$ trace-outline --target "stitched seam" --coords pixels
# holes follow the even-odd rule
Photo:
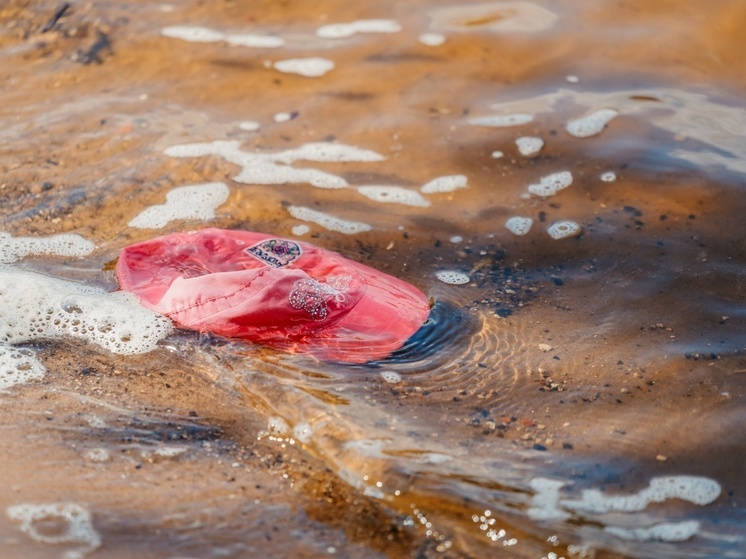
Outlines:
[[[238,288],[233,292],[229,294],[216,296],[170,312],[165,315],[170,318],[174,315],[199,307],[201,307],[219,300],[229,299],[252,285],[252,283],[267,273],[270,269],[264,269],[249,282]]]

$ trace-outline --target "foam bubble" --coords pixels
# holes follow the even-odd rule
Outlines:
[[[4,319],[0,324],[0,344],[15,344],[42,339],[54,339],[66,336],[76,337],[93,343],[119,354],[137,354],[149,352],[155,348],[157,343],[173,330],[169,320],[141,306],[135,297],[125,292],[108,293],[102,289],[51,278],[36,273],[4,269],[0,269],[0,306],[4,312]]]
[[[288,112],[279,112],[274,115],[273,119],[276,123],[280,123],[290,121],[293,117],[292,113]]]
[[[681,475],[682,476],[667,476],[652,478],[648,487],[633,495],[607,495],[596,489],[583,490],[580,500],[567,500],[563,502],[564,506],[570,509],[599,514],[611,512],[641,512],[651,503],[660,503],[672,498],[676,498],[702,506],[712,503],[721,493],[721,485],[713,480],[705,477]]]
[[[572,135],[579,138],[591,137],[600,133],[607,125],[610,121],[618,115],[618,111],[611,109],[601,109],[579,119],[573,120],[567,123],[566,130]]]
[[[576,235],[581,229],[580,225],[574,221],[570,220],[562,220],[554,223],[547,229],[547,233],[554,239],[557,240]]]
[[[423,33],[418,38],[419,42],[427,46],[438,46],[444,44],[447,38],[443,35],[438,33]]]
[[[504,155],[505,154],[501,151],[497,150],[491,153],[491,157],[495,159],[499,159],[503,157]]]
[[[600,175],[600,179],[604,182],[614,182],[617,178],[615,173],[612,171],[608,171],[606,172],[605,172]]]
[[[295,425],[293,429],[293,435],[295,439],[304,444],[310,443],[313,432],[310,424],[306,422],[302,422]]]
[[[290,428],[286,421],[282,417],[276,416],[270,416],[268,419],[267,429],[270,435],[283,437],[290,433]]]
[[[452,243],[457,244],[462,242],[463,241],[463,237],[458,235],[453,235],[455,236],[450,237],[449,241]]]
[[[579,77],[575,75],[567,75],[565,79],[566,79],[567,82],[572,83],[578,83],[579,81]]]
[[[401,31],[401,26],[396,20],[382,19],[370,19],[366,20],[359,20],[348,23],[338,23],[325,25],[317,29],[316,34],[318,37],[330,39],[346,38],[358,33],[395,33]]]
[[[367,162],[382,161],[384,157],[375,152],[346,145],[326,142],[316,142],[305,144],[297,148],[270,153],[248,153],[240,150],[241,141],[215,141],[208,143],[197,143],[172,146],[166,149],[164,154],[175,157],[195,157],[209,155],[217,155],[243,168],[241,172],[232,179],[236,181],[249,184],[269,184],[308,183],[321,188],[343,188],[349,184],[341,177],[314,169],[301,169],[289,166],[300,159],[322,162],[349,162],[354,161]]]
[[[469,283],[470,277],[466,274],[462,272],[453,270],[441,270],[436,272],[437,279],[444,283],[455,285],[460,285],[464,284]]]
[[[259,130],[261,126],[260,123],[253,121],[246,121],[239,123],[238,127],[242,130],[247,131],[254,131]]]
[[[665,523],[657,524],[649,527],[633,528],[625,528],[614,526],[607,526],[603,529],[608,533],[612,534],[622,539],[634,541],[651,541],[682,542],[687,540],[694,536],[699,531],[700,522],[693,520],[679,522]]]
[[[382,371],[380,374],[381,378],[386,382],[391,384],[395,384],[401,382],[402,378],[400,374],[396,372],[392,371]]]
[[[306,207],[296,206],[289,206],[288,211],[294,218],[315,223],[327,229],[345,234],[352,234],[369,231],[373,228],[369,225],[361,222],[347,221],[337,217],[315,210]]]
[[[397,203],[410,206],[421,207],[428,207],[431,203],[422,197],[418,192],[397,186],[360,186],[357,189],[361,194],[374,201],[384,203]]]
[[[549,478],[537,477],[528,482],[530,486],[535,492],[531,500],[531,506],[527,511],[529,518],[542,521],[563,520],[567,519],[572,515],[560,509],[560,490],[564,487],[566,483],[562,481]]]
[[[517,138],[516,143],[517,147],[521,155],[528,157],[538,154],[546,143],[540,137],[530,137],[525,137]]]
[[[20,529],[33,540],[38,542],[52,545],[65,544],[83,544],[82,548],[68,551],[61,556],[65,559],[80,559],[101,546],[101,537],[93,527],[90,512],[79,505],[71,503],[54,503],[52,504],[22,504],[8,507],[7,514],[12,520],[21,522]],[[48,525],[50,521],[57,521],[66,525],[64,531],[50,531]],[[37,523],[43,522],[41,529],[37,528]]]
[[[533,184],[528,186],[528,191],[532,194],[542,197],[548,197],[554,195],[559,191],[568,187],[572,184],[573,180],[572,174],[568,171],[562,171],[545,176],[540,179],[539,183]]]
[[[421,192],[429,194],[432,193],[438,193],[451,192],[458,189],[465,188],[467,185],[467,177],[464,175],[449,175],[435,178],[421,187]]]
[[[312,57],[308,58],[302,58],[290,59],[278,61],[273,64],[274,68],[284,73],[291,73],[300,75],[306,77],[319,77],[324,75],[333,69],[335,65],[333,61],[319,57]]]
[[[94,250],[95,244],[76,234],[62,234],[45,237],[13,237],[5,232],[0,232],[0,264],[7,264],[15,262],[31,254],[43,254],[70,257],[79,257],[88,255]]]
[[[514,216],[506,220],[505,226],[510,232],[518,236],[525,236],[529,232],[531,228],[533,223],[533,219],[528,217]]]
[[[17,348],[0,343],[0,392],[4,392],[13,386],[26,383],[43,377],[46,369],[31,349],[25,348]]]
[[[208,28],[197,26],[172,26],[161,29],[161,34],[166,37],[175,38],[190,42],[207,43],[221,41],[225,39],[225,34],[221,32],[212,30]]]
[[[469,122],[474,125],[489,127],[509,127],[522,125],[530,122],[534,119],[532,115],[524,113],[513,113],[515,114],[498,115],[494,115],[472,118]]]
[[[84,455],[84,459],[90,462],[100,463],[107,462],[112,458],[108,450],[104,448],[93,448],[86,451]]]
[[[192,219],[199,220],[206,220],[215,218],[215,210],[227,200],[229,193],[228,187],[223,183],[216,182],[199,185],[192,185],[175,188],[167,193],[165,204],[148,207],[129,222],[129,227],[157,229],[161,228],[171,221]]]
[[[160,457],[168,458],[172,458],[183,454],[187,451],[187,447],[183,446],[160,446],[154,450],[153,454]]]
[[[301,225],[294,225],[291,230],[294,236],[301,236],[305,235],[310,231],[310,227],[304,224],[299,224]]]
[[[242,34],[230,34],[225,36],[225,41],[234,46],[242,46],[256,48],[276,48],[284,46],[285,42],[281,37],[272,35]]]

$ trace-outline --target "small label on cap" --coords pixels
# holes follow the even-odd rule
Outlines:
[[[251,255],[268,265],[278,268],[286,266],[299,257],[302,252],[300,246],[294,242],[282,239],[268,239],[244,250],[246,253]]]

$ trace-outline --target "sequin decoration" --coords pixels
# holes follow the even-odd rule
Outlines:
[[[296,281],[289,296],[289,304],[296,309],[302,309],[309,313],[312,319],[316,321],[323,321],[328,315],[329,311],[328,302],[332,299],[341,305],[345,300],[344,292],[349,289],[350,276],[332,276],[324,283],[309,278]]]
[[[246,252],[269,265],[277,268],[286,266],[301,255],[301,247],[296,243],[291,241],[280,239],[267,239],[245,250]]]

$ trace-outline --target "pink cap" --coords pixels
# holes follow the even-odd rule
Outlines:
[[[260,343],[288,351],[309,353],[321,359],[360,363],[385,357],[400,347],[428,319],[429,301],[421,291],[403,281],[310,244],[254,232],[213,229],[204,229],[195,232],[170,234],[123,248],[115,270],[122,289],[133,292],[145,306],[168,317],[181,327]]]

